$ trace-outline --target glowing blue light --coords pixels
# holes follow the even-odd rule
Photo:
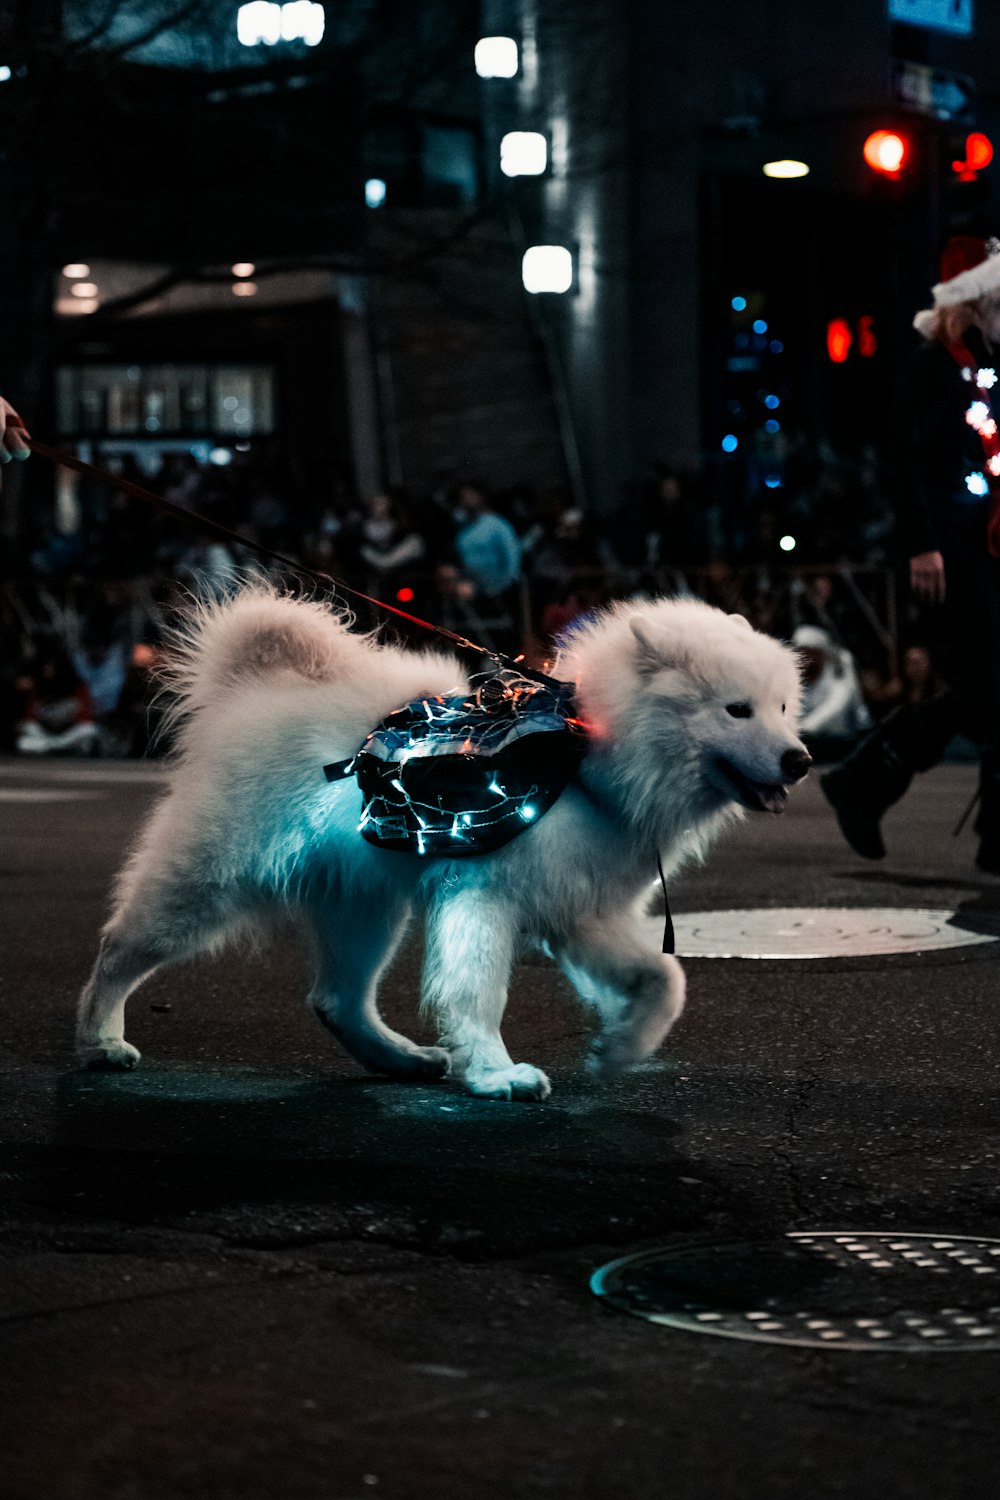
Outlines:
[[[736,296],[731,299],[731,306],[734,311],[740,312],[746,309],[747,305],[747,301],[745,297],[741,296]]]
[[[536,809],[528,804],[524,804],[518,811],[522,819],[527,822],[533,820],[536,815]]]
[[[770,394],[765,397],[764,403],[767,408],[772,410],[777,409],[780,405],[780,400],[775,394]]]
[[[764,481],[765,486],[769,489],[777,489],[782,487],[783,482],[780,476],[774,474],[765,476]]]
[[[495,779],[490,783],[489,790],[502,798],[506,798],[507,794],[503,788],[499,786]]]
[[[2,65],[0,68],[0,82],[4,82],[9,81],[12,76],[12,69],[7,65]]]
[[[377,178],[370,178],[365,183],[365,203],[370,208],[380,208],[386,200],[387,186],[384,180]]]
[[[757,334],[765,334],[768,329],[768,325],[766,321],[762,319],[756,319],[753,324],[753,331]]]
[[[984,474],[977,472],[966,476],[965,483],[970,493],[976,496],[985,496],[989,490],[989,486]]]
[[[733,434],[727,434],[722,438],[721,446],[724,452],[729,453],[734,452],[738,447],[738,438]]]
[[[784,344],[779,340],[771,340],[769,347],[771,352],[776,355],[784,352]]]
[[[774,419],[770,419],[764,424],[765,428],[765,431],[771,434],[777,433],[780,429],[780,422]]]
[[[426,852],[425,848],[425,844],[422,832],[418,830],[417,835],[418,854],[423,854]]]

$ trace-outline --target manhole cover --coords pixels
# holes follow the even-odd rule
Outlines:
[[[719,1243],[648,1251],[612,1262],[593,1274],[591,1289],[627,1313],[678,1329],[748,1341],[861,1350],[1000,1349],[1000,1239],[897,1233],[793,1232],[769,1241]]]
[[[806,907],[734,910],[677,914],[674,919],[677,952],[679,956],[721,958],[823,958],[923,952],[997,942],[997,936],[967,930],[955,925],[956,913],[947,909],[903,908],[813,908]]]

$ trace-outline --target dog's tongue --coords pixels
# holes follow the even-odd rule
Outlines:
[[[784,811],[788,796],[788,789],[781,785],[754,784],[752,786],[759,801],[761,810],[767,811],[775,814],[780,814]]]

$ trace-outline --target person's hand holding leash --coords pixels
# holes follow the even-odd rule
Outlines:
[[[0,464],[8,464],[12,459],[25,460],[30,456],[30,449],[26,440],[29,435],[23,420],[11,405],[4,398],[0,397]]]
[[[911,585],[918,598],[929,604],[939,604],[944,602],[945,594],[945,573],[944,562],[941,552],[931,551],[913,556],[910,561],[910,573]]]

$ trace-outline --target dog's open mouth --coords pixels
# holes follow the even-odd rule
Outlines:
[[[734,789],[743,805],[755,811],[764,811],[780,815],[784,810],[788,796],[788,788],[782,784],[756,782],[749,779],[731,762],[721,756],[717,763],[720,770]]]

